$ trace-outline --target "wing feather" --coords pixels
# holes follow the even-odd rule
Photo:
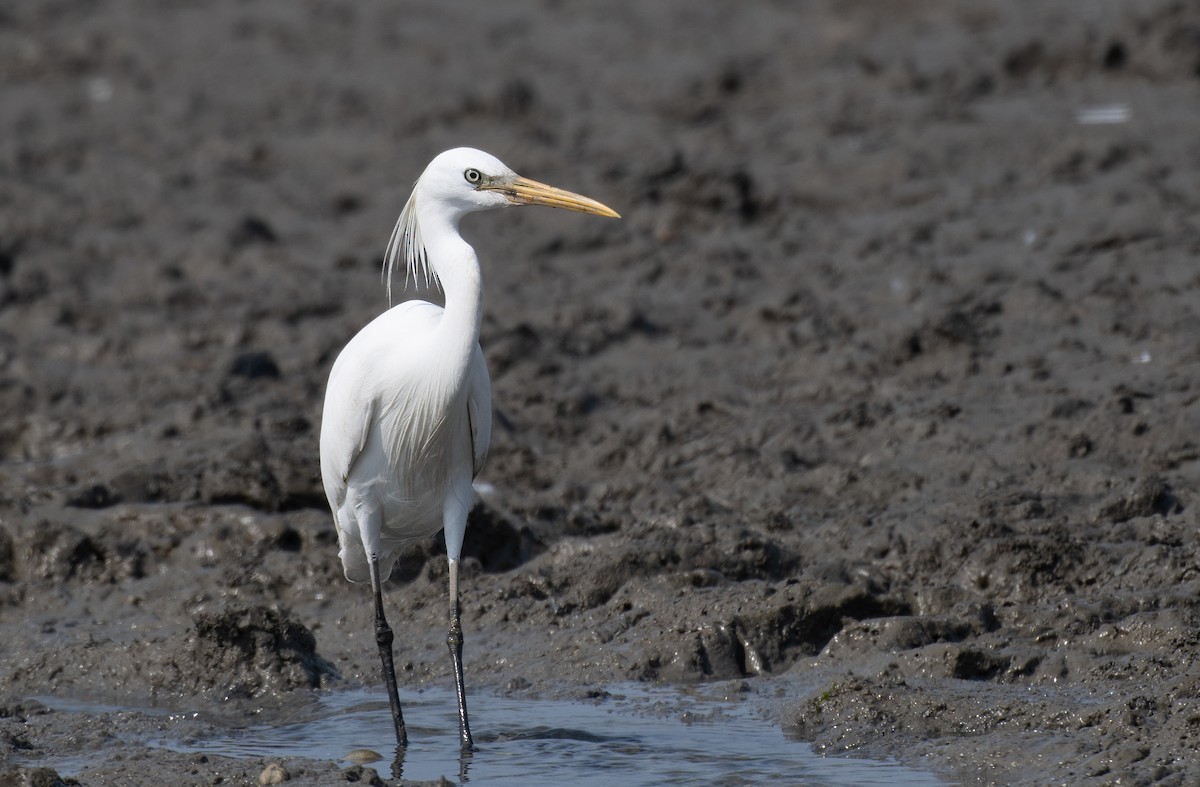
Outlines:
[[[336,512],[345,500],[348,478],[355,463],[363,454],[373,426],[379,423],[383,406],[379,397],[378,373],[381,368],[381,359],[396,351],[396,337],[410,337],[428,330],[437,323],[441,308],[422,301],[407,301],[382,314],[352,338],[335,362],[331,371],[323,411],[320,441],[321,468],[324,488],[331,508]]]
[[[490,445],[492,422],[492,407],[489,375],[481,349],[477,346],[473,357],[468,381],[467,410],[471,431],[473,455],[473,476],[477,476],[485,463]]]

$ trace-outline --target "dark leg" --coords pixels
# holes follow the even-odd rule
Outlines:
[[[458,560],[449,560],[450,602],[450,627],[447,642],[452,658],[455,677],[458,702],[460,727],[460,743],[463,750],[473,749],[473,741],[470,731],[466,704],[464,678],[462,660],[463,636],[460,620],[460,607],[458,597]]]
[[[391,707],[397,743],[401,748],[407,745],[406,729],[399,700],[392,653],[393,633],[386,620],[383,610],[381,584],[379,579],[377,559],[372,558],[370,562],[371,580],[375,603],[375,632]]]

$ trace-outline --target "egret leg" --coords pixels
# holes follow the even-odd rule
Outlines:
[[[379,575],[377,558],[372,556],[369,563],[371,580],[375,604],[375,633],[391,708],[397,743],[399,747],[407,747],[407,733],[398,696],[397,683],[395,674],[392,647],[393,633],[386,620],[383,609],[381,585]]]
[[[458,595],[458,560],[452,558],[449,562],[450,622],[450,627],[447,642],[452,657],[458,702],[460,729],[460,743],[463,750],[473,749],[473,741],[470,731],[467,709],[462,659],[463,635],[460,619],[460,607]]]

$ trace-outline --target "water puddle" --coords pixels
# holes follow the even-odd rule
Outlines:
[[[410,743],[400,764],[404,779],[435,780],[440,777],[472,783],[538,785],[686,784],[729,785],[771,784],[916,786],[945,784],[934,776],[893,762],[819,756],[806,744],[792,741],[757,713],[751,701],[729,701],[634,685],[615,688],[595,702],[533,699],[476,692],[469,699],[476,751],[464,758],[458,754],[456,700],[450,690],[401,691]],[[377,752],[384,759],[367,763],[385,777],[394,776],[396,747],[392,738],[389,709],[379,690],[345,690],[320,695],[299,717],[232,729],[216,726],[201,736],[179,740],[151,740],[152,747],[230,757],[326,759],[348,765],[347,755],[357,754],[359,763],[372,758],[362,750]],[[129,710],[42,697],[40,702],[55,709],[97,713]],[[83,763],[49,762],[64,775],[76,775]]]

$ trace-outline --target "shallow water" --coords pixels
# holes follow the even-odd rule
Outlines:
[[[401,692],[410,741],[401,766],[404,778],[419,780],[447,779],[490,784],[554,785],[677,784],[935,785],[944,783],[932,775],[890,762],[819,756],[808,744],[792,741],[757,713],[751,701],[732,701],[627,685],[596,701],[539,700],[477,692],[471,696],[469,706],[477,750],[464,760],[458,753],[456,704],[452,691],[437,689]],[[394,774],[395,749],[387,703],[379,690],[349,690],[322,694],[300,719],[257,724],[194,739],[149,741],[152,745],[182,752],[199,752],[230,757],[300,757],[343,762],[352,751],[366,749],[382,754],[383,760],[367,763],[385,777]],[[64,710],[84,710],[86,706],[41,698],[45,704]],[[83,763],[53,762],[65,776],[77,773]],[[128,710],[93,705],[92,712]]]

